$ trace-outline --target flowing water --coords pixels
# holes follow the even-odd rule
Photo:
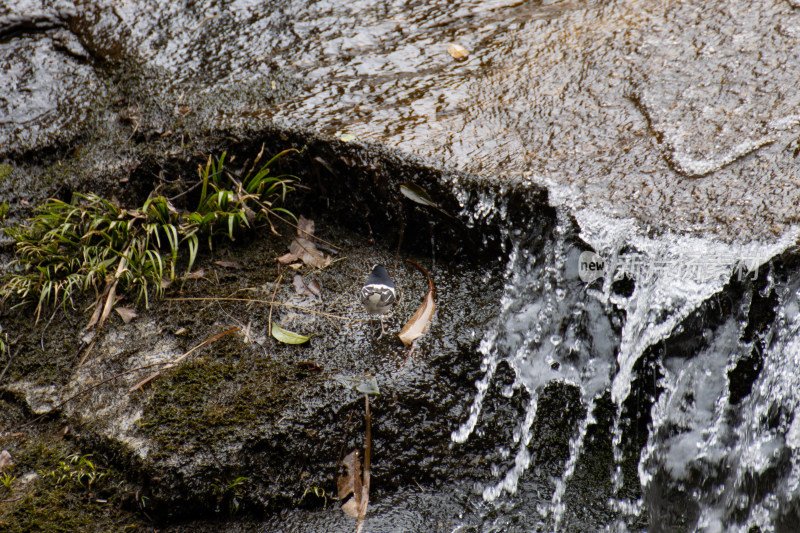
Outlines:
[[[570,512],[564,498],[586,445],[589,428],[598,422],[595,413],[599,400],[609,396],[616,410],[609,431],[614,465],[609,465],[613,491],[607,504],[617,514],[609,529],[625,530],[629,524],[644,517],[652,530],[677,528],[696,531],[777,530],[794,504],[800,482],[800,423],[792,416],[799,399],[795,368],[800,360],[799,278],[778,274],[769,260],[787,248],[797,235],[791,235],[772,245],[757,244],[733,245],[673,235],[650,237],[629,224],[612,221],[595,213],[577,212],[576,223],[560,209],[553,237],[539,250],[519,237],[511,253],[499,319],[486,333],[480,346],[483,376],[478,381],[469,414],[451,437],[456,444],[468,441],[480,422],[483,406],[501,362],[512,368],[516,378],[504,395],[522,387],[530,397],[527,407],[518,414],[517,429],[508,445],[514,452],[513,464],[483,488],[483,499],[491,502],[516,493],[523,473],[538,466],[529,449],[540,395],[546,384],[557,381],[577,387],[586,412],[576,425],[561,473],[553,482],[549,503],[539,505],[538,512],[554,530],[570,530],[563,525]],[[643,416],[648,424],[646,445],[638,451],[638,480],[626,480],[621,463],[632,443],[628,435]],[[763,365],[747,395],[734,377],[756,350],[763,350]],[[650,402],[639,412],[628,407],[629,399],[644,386]],[[593,257],[601,263],[601,275],[589,273],[585,262]],[[638,484],[638,498],[621,494],[624,484]],[[777,319],[764,325],[763,313],[772,305]],[[680,346],[682,336],[693,340]],[[646,388],[641,381],[656,383]],[[675,348],[657,349],[671,343]]]

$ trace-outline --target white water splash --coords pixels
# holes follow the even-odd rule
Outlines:
[[[612,476],[613,496],[608,502],[609,508],[625,516],[640,516],[645,500],[628,501],[617,497],[625,482],[622,471],[624,430],[622,405],[630,394],[635,365],[649,347],[680,332],[682,322],[741,273],[755,277],[763,264],[795,242],[798,231],[769,246],[756,243],[733,245],[674,235],[649,238],[629,223],[582,211],[577,214],[581,238],[608,260],[613,273],[633,253],[644,266],[627,274],[633,280],[631,293],[625,296],[614,291],[614,283],[623,275],[607,276],[601,289],[585,289],[577,278],[579,251],[565,237],[571,225],[565,211],[558,211],[558,228],[541,250],[530,250],[516,241],[509,263],[500,316],[481,342],[484,376],[476,382],[477,390],[468,418],[452,435],[454,442],[465,442],[479,423],[482,407],[499,364],[504,362],[516,373],[516,382],[529,394],[529,403],[514,439],[516,450],[514,464],[482,492],[487,502],[516,492],[519,478],[532,464],[529,448],[540,390],[552,380],[577,385],[588,411],[569,443],[570,454],[555,485],[549,506],[544,507],[558,530],[566,511],[564,496],[582,454],[588,429],[596,421],[593,412],[596,400],[609,390],[616,407],[611,436],[615,470]],[[730,450],[728,374],[749,347],[738,343],[747,322],[731,318],[708,334],[709,346],[687,363],[669,359],[659,362],[663,376],[658,384],[663,390],[653,405],[653,426],[639,464],[641,489],[647,492],[657,466],[680,480],[697,460],[721,464]],[[757,438],[738,453],[738,480],[770,466],[786,441],[793,450],[800,447],[800,422],[790,421],[780,443],[770,436]],[[703,505],[698,530],[736,527],[710,496]],[[775,518],[779,501],[767,496],[755,506],[750,501],[748,525],[767,527]],[[800,489],[800,459],[792,454],[788,488]],[[614,336],[615,309],[625,316],[619,339]],[[692,409],[686,410],[680,403],[688,390],[695,390]],[[677,435],[664,435],[664,428],[676,426],[686,429]],[[782,345],[795,351],[800,367],[800,340],[797,345],[787,342]],[[758,430],[741,426],[735,430],[750,435]],[[624,531],[626,525],[618,520],[615,527]],[[796,303],[790,311],[797,315],[800,304]],[[792,389],[800,391],[799,378]]]

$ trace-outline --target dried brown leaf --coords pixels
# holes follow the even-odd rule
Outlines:
[[[298,232],[297,233],[298,237],[305,239],[312,239],[314,236],[315,228],[315,224],[313,220],[305,218],[302,214],[298,220],[297,228]]]
[[[137,312],[133,309],[124,307],[115,307],[114,309],[120,316],[125,324],[129,323],[138,316]]]
[[[349,454],[342,460],[341,464],[345,469],[345,473],[337,478],[337,491],[339,500],[342,502],[342,509],[346,514],[355,518],[359,517],[359,510],[361,506],[362,492],[361,464],[358,449]]]
[[[398,335],[403,344],[407,346],[409,345],[426,332],[430,324],[435,308],[435,303],[433,297],[433,292],[429,291],[424,298],[422,303],[411,318],[405,325]]]
[[[14,463],[11,454],[7,450],[3,450],[0,453],[0,472],[7,468],[11,467]]]
[[[277,258],[277,261],[282,264],[287,265],[294,262],[299,260],[300,258],[296,255],[292,253],[288,253]]]
[[[305,264],[318,269],[322,269],[326,267],[331,263],[331,256],[325,256],[316,246],[313,242],[301,237],[296,237],[290,244],[290,253],[295,255],[301,259]]]
[[[206,270],[201,268],[193,272],[186,274],[186,279],[189,279],[194,280],[201,279],[205,276]]]
[[[296,364],[300,369],[317,372],[322,372],[323,368],[317,363],[313,361],[301,361]]]
[[[429,288],[421,304],[408,322],[404,326],[398,335],[404,345],[408,346],[427,331],[433,316],[435,310],[434,293],[435,289],[431,278],[427,271],[413,260],[408,260],[424,273],[428,279]]]
[[[295,274],[293,280],[293,284],[295,291],[298,295],[307,295],[311,293],[305,283],[302,276],[299,274]]]
[[[320,283],[316,280],[312,280],[311,282],[307,284],[307,287],[309,291],[313,294],[318,297],[321,297],[321,287]]]
[[[218,261],[214,261],[214,264],[224,268],[240,269],[241,265],[236,262],[230,261],[216,260]]]

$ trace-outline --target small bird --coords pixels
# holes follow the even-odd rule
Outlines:
[[[381,336],[386,333],[384,327],[383,316],[391,310],[396,300],[395,284],[394,283],[383,265],[378,264],[373,269],[365,284],[362,288],[360,292],[361,301],[368,313],[379,315],[381,326]]]

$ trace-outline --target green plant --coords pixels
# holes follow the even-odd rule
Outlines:
[[[234,514],[238,512],[240,503],[244,493],[244,488],[250,480],[246,477],[238,477],[233,480],[224,480],[220,478],[215,478],[215,483],[212,483],[212,488],[218,499],[218,507],[224,500],[228,500],[230,514]]]
[[[224,168],[225,153],[216,159],[211,158],[199,169],[201,192],[195,211],[179,212],[165,196],[153,196],[139,209],[125,209],[94,194],[75,194],[71,203],[51,199],[39,209],[28,227],[6,229],[16,242],[15,272],[7,276],[0,288],[0,299],[18,298],[22,303],[35,302],[37,320],[45,306],[72,305],[75,294],[92,289],[101,301],[113,302],[116,291],[137,291],[137,301],[143,299],[149,307],[148,294],[152,291],[158,298],[162,295],[166,277],[172,282],[176,276],[176,266],[183,250],[188,250],[187,271],[191,270],[197,256],[201,236],[207,236],[210,247],[215,236],[225,235],[233,241],[238,232],[251,228],[256,221],[264,218],[275,232],[272,217],[295,216],[276,204],[285,200],[294,178],[286,175],[270,176],[270,166],[289,150],[278,154],[260,167],[256,168],[260,155],[241,179]]]
[[[12,485],[16,478],[7,473],[2,473],[0,476],[0,484],[6,489],[10,491]]]
[[[57,485],[67,483],[71,483],[83,488],[90,489],[97,482],[108,475],[103,469],[98,467],[90,460],[91,454],[87,455],[71,454],[66,461],[59,461],[59,465],[53,470],[38,472],[44,477],[51,478]]]
[[[2,326],[0,324],[0,357],[5,358],[8,348],[7,349],[8,338],[7,334],[3,332]]]
[[[327,507],[327,493],[325,489],[321,487],[316,486],[306,487],[303,494],[300,498],[294,505],[299,505],[305,498],[309,494],[314,494],[318,498],[322,498],[324,501],[323,507]]]

